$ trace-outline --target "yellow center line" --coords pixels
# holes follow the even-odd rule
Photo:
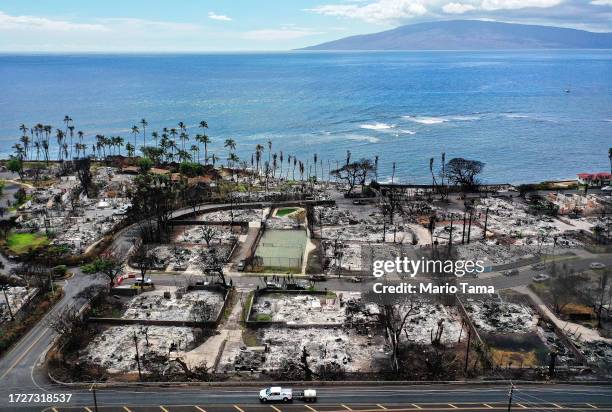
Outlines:
[[[589,403],[586,403],[586,405],[594,409],[597,409],[597,407]]]
[[[52,408],[52,410],[53,412],[57,412],[59,411],[55,408]]]
[[[492,409],[493,407],[488,404],[484,403],[482,404],[488,408]]]
[[[318,412],[317,410],[306,404],[304,406],[310,410],[314,412]]]
[[[162,411],[165,412],[169,412],[168,409],[165,408],[165,407],[161,405],[159,406]]]
[[[235,409],[239,412],[244,412],[244,410],[239,407],[240,406],[234,405],[233,405]]]
[[[413,404],[411,405],[418,409],[422,409],[419,405]]]
[[[204,409],[196,405],[194,405],[194,408],[198,410],[200,412],[206,412]]]
[[[281,409],[280,409],[273,405],[268,405],[277,412],[282,412]]]
[[[132,412],[127,406],[123,406],[123,409],[127,412]]]
[[[85,412],[94,412],[89,408],[87,407],[83,408],[87,411]]]
[[[32,343],[32,344],[25,349],[12,365],[11,364],[5,373],[0,376],[0,380],[1,380],[11,372],[21,361],[28,353],[42,338],[46,332],[46,328]]]
[[[346,409],[346,410],[351,411],[353,410],[347,406],[343,404],[340,405]]]
[[[378,404],[377,405],[378,407],[384,410],[388,409],[382,405]]]

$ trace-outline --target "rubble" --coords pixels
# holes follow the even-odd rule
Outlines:
[[[413,343],[426,344],[431,344],[432,340],[441,327],[440,343],[447,344],[453,344],[458,342],[463,326],[459,314],[455,308],[442,305],[437,305],[425,303],[417,308],[417,312],[409,316],[404,328],[405,336],[407,340]]]
[[[487,333],[521,333],[530,332],[534,330],[537,324],[537,316],[529,306],[525,305],[501,301],[487,300],[477,301],[479,300],[468,299],[465,308],[476,327],[481,331]]]
[[[126,326],[111,326],[95,337],[81,354],[81,360],[92,365],[100,365],[111,373],[132,372],[137,372],[137,364],[135,358],[136,352],[134,340],[135,335],[137,339],[139,352],[141,359],[141,368],[144,363],[144,359],[149,356],[160,355],[168,356],[168,354],[180,356],[182,352],[189,350],[193,347],[196,339],[193,329],[185,327],[168,327],[150,326],[146,327],[131,325]]]
[[[196,290],[185,292],[179,289],[167,287],[162,290],[156,290],[143,293],[135,297],[128,302],[126,311],[121,318],[129,319],[164,320],[187,321],[210,321],[215,319],[219,311],[223,305],[223,298],[222,293],[204,290]],[[170,291],[171,298],[164,297],[164,293]]]
[[[251,320],[265,319],[275,322],[285,322],[288,324],[298,324],[302,325],[313,324],[343,324],[346,319],[346,312],[343,299],[359,299],[360,293],[340,292],[336,292],[336,296],[314,295],[271,294],[260,296],[252,308]]]
[[[14,315],[37,293],[37,288],[28,288],[20,286],[9,286],[6,291],[6,298],[8,298],[8,303],[13,314]],[[0,323],[11,319],[9,310],[6,303],[4,292],[0,292]]]

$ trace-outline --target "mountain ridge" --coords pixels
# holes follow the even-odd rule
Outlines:
[[[402,26],[381,32],[351,36],[303,48],[299,50],[372,50],[493,50],[526,49],[612,49],[612,33],[600,33],[568,28],[475,20],[447,20],[442,21],[419,23]]]

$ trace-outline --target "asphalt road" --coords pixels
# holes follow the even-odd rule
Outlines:
[[[221,388],[176,388],[172,389],[150,388],[110,390],[96,390],[97,403],[100,411],[163,411],[250,412],[278,412],[395,411],[444,411],[458,409],[465,411],[490,410],[507,410],[509,385],[456,385],[374,386],[361,385],[349,387],[344,386],[317,388],[318,398],[316,402],[304,402],[260,404],[258,400],[258,388],[225,387]],[[535,410],[544,411],[565,410],[569,411],[612,410],[612,386],[550,385],[518,385],[514,390],[512,408],[516,410]],[[8,404],[9,409],[0,410],[89,411],[94,411],[93,392],[85,389],[77,391],[63,390],[73,394],[68,404]]]

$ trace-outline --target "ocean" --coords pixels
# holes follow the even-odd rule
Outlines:
[[[612,51],[535,51],[515,52],[309,52],[151,55],[145,54],[123,55],[84,54],[78,55],[0,55],[0,154],[5,158],[20,135],[19,125],[49,124],[62,128],[65,114],[74,120],[75,130],[83,130],[86,142],[93,142],[95,134],[120,135],[132,142],[130,128],[144,117],[148,122],[147,133],[184,122],[192,136],[201,132],[197,126],[202,119],[209,123],[210,149],[223,160],[228,156],[222,142],[229,137],[237,142],[236,154],[249,162],[255,146],[272,139],[272,151],[297,156],[305,161],[316,154],[325,164],[344,161],[348,149],[353,159],[378,155],[381,180],[389,177],[393,161],[397,164],[396,177],[403,182],[429,182],[429,157],[439,160],[443,151],[447,158],[462,157],[484,161],[483,181],[519,183],[551,179],[574,178],[578,172],[609,171],[608,148],[612,146]]]

